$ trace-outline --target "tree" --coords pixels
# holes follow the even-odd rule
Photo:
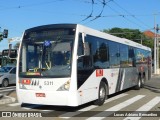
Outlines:
[[[131,40],[135,42],[141,43],[141,39],[142,40],[142,44],[149,47],[153,49],[154,43],[154,41],[150,38],[147,37],[141,32],[137,29],[120,28],[116,27],[115,28],[109,29],[110,30],[105,29],[102,31],[110,34],[111,34],[118,37],[125,38]]]
[[[14,46],[14,49],[18,49],[20,44],[18,41]]]
[[[3,39],[3,36],[4,35],[0,34],[0,43]]]

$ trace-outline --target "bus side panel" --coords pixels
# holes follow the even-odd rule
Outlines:
[[[131,87],[136,85],[137,81],[138,74],[137,72],[137,68],[135,67],[128,67],[124,68],[117,68],[105,70],[107,74],[104,74],[106,79],[107,79],[109,88],[109,94],[112,94],[120,91]],[[107,72],[108,70],[108,74]]]
[[[98,99],[98,96],[99,86],[102,79],[105,78],[107,81],[108,82],[109,94],[115,93],[116,89],[117,81],[119,71],[118,67],[117,69],[109,70],[111,69],[98,69],[93,72],[89,77],[81,86],[78,90],[78,91],[80,95],[80,99],[82,100],[81,104],[82,104]],[[101,71],[101,73],[98,72]]]
[[[81,104],[82,104],[98,99],[98,95],[99,87],[101,80],[105,78],[107,80],[108,86],[109,94],[112,94],[117,92],[131,87],[136,85],[137,81],[137,69],[132,67],[130,68],[123,68],[105,69],[99,69],[95,70],[92,74],[81,86],[78,90],[81,101],[82,99]],[[99,70],[103,73],[99,74],[97,74]]]
[[[130,67],[126,68],[120,68],[119,73],[118,80],[117,81],[116,92],[129,88],[136,85],[138,79],[138,75],[137,68],[135,67]]]

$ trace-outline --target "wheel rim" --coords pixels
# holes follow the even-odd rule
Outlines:
[[[100,90],[100,98],[102,101],[105,97],[105,88],[103,86]]]
[[[139,78],[138,85],[140,88],[141,86],[141,80]]]
[[[141,82],[142,80],[142,84],[144,84],[144,78],[142,78]]]
[[[9,86],[8,85],[8,81],[6,80],[4,80],[3,85],[5,87]]]

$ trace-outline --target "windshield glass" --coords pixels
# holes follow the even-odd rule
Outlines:
[[[34,31],[26,33],[23,40],[21,49],[20,66],[21,69],[20,74],[21,77],[59,77],[70,76],[71,70],[71,64],[72,52],[75,29],[51,29],[53,30],[48,30]]]

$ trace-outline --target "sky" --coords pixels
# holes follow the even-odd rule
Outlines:
[[[8,49],[8,38],[21,37],[23,32],[27,29],[32,27],[50,24],[65,23],[72,23],[81,24],[97,30],[101,30],[114,28],[114,27],[134,29],[138,29],[142,32],[148,30],[154,31],[154,24],[160,24],[160,0],[0,0],[0,33],[5,29],[9,29],[9,34],[7,39],[3,39],[0,43],[0,52],[4,49]],[[13,46],[16,42],[12,42]]]

